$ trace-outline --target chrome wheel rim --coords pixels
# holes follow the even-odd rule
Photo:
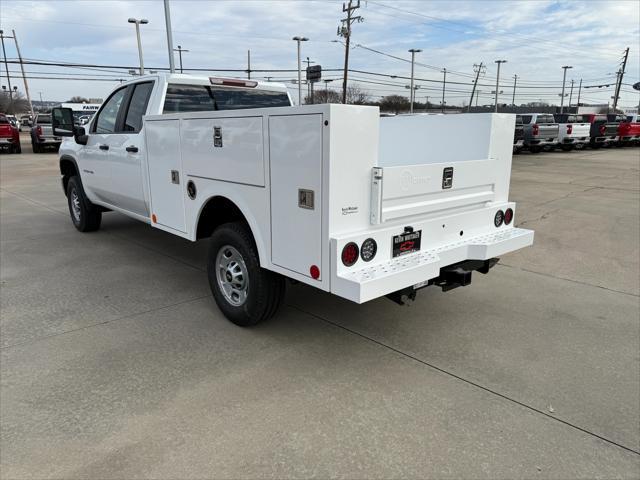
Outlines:
[[[79,223],[81,214],[80,201],[79,197],[75,188],[71,190],[71,208],[74,219],[77,223],[78,221]]]
[[[235,248],[229,245],[224,245],[218,252],[216,259],[216,276],[219,287],[225,298],[232,306],[240,306],[244,304],[247,298],[249,285],[248,271],[242,256]]]

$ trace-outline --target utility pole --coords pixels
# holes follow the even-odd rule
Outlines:
[[[578,110],[580,105],[580,100],[582,84],[582,79],[580,79],[579,86],[578,95],[577,104]]]
[[[3,57],[5,65],[6,73],[7,77],[10,102],[10,109],[13,110],[13,97],[11,84],[10,77],[8,69],[8,65],[4,41],[5,36],[4,35],[3,30],[0,30],[0,40],[2,45]]]
[[[478,101],[480,93],[482,93],[481,90],[478,90],[476,96],[476,107],[478,107]]]
[[[498,111],[498,96],[500,92],[499,91],[499,84],[500,68],[502,63],[507,63],[507,60],[494,60],[496,61],[493,63],[497,63],[498,67],[497,68],[496,85],[495,96],[495,113],[499,112]]]
[[[618,80],[616,85],[614,97],[613,108],[614,114],[616,110],[623,78],[626,68],[627,61],[629,52],[628,46],[625,51],[622,67],[619,71]]]
[[[296,36],[292,39],[297,42],[297,54],[298,76],[298,105],[302,105],[301,81],[301,42],[308,41],[307,37],[300,36]]]
[[[570,90],[568,108],[570,114],[571,113],[570,111],[571,109],[572,97],[574,85],[574,81],[572,78],[571,83],[571,85]]]
[[[250,50],[247,50],[247,69],[248,79],[251,79],[251,57]]]
[[[347,87],[348,65],[351,31],[351,27],[354,22],[362,23],[363,19],[361,16],[352,16],[352,12],[360,8],[360,0],[354,5],[353,0],[349,0],[348,5],[343,3],[343,7],[342,11],[347,14],[347,18],[341,20],[342,26],[338,27],[337,35],[345,38],[345,57],[343,79],[342,103],[347,104]]]
[[[480,73],[484,74],[485,69],[487,68],[483,65],[483,61],[479,64],[480,65],[476,64],[473,65],[474,71],[476,74],[476,79],[474,80],[472,89],[471,96],[467,110],[467,112],[470,112],[470,109],[473,102],[474,93],[475,93]],[[476,100],[476,104],[477,106],[477,102]]]
[[[167,39],[167,43],[169,58],[170,73],[175,73],[174,57],[172,49],[173,43],[171,23],[170,9],[169,0],[164,0],[164,7],[166,30]]]
[[[445,68],[443,68],[442,72],[444,75],[443,81],[442,96],[442,113],[446,112],[445,111],[445,97],[446,81],[446,77],[447,69]]]
[[[34,116],[34,112],[32,103],[28,86],[27,78],[25,74],[23,62],[15,32],[15,30],[12,30],[14,40],[19,60],[22,73],[25,90],[30,110],[32,117]]]
[[[427,95],[426,98],[425,111],[428,111],[429,105],[429,95]]]
[[[414,72],[415,54],[421,52],[421,49],[410,49],[408,50],[411,54],[411,66],[410,89],[410,113],[413,113],[414,107],[415,90],[414,89]]]
[[[563,106],[564,102],[565,90],[566,74],[567,70],[572,68],[574,67],[566,65],[562,67],[564,71],[563,76],[563,83],[561,97],[560,113],[562,114],[563,112]]]
[[[515,100],[516,88],[518,76],[516,73],[514,76],[514,82],[512,100],[512,106],[516,107],[515,106]]]
[[[176,50],[179,54],[179,61],[180,73],[183,73],[183,69],[182,54],[184,52],[188,52],[190,51],[186,49],[182,49],[182,48],[179,44],[177,48],[178,49],[173,49],[174,53]]]

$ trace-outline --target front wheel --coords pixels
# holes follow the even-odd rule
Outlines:
[[[67,195],[68,203],[71,219],[76,229],[82,232],[91,232],[99,229],[101,222],[102,214],[100,208],[90,202],[86,196],[78,176],[74,176],[69,179],[67,186]]]
[[[249,228],[244,222],[232,222],[219,226],[211,236],[208,258],[208,277],[211,290],[216,303],[225,316],[234,324],[245,327],[252,326],[270,318],[275,314],[283,300],[285,291],[285,283],[283,277],[260,267],[257,250]]]

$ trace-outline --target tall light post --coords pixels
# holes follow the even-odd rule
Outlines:
[[[442,71],[443,75],[443,80],[442,99],[442,113],[445,113],[445,103],[446,105],[445,99],[446,83],[446,79],[447,69],[445,68],[444,67]]]
[[[423,51],[420,49],[410,49],[408,50],[411,54],[411,67],[410,92],[410,113],[413,113],[414,107],[415,90],[414,87],[414,72],[415,54]]]
[[[308,41],[307,37],[300,36],[296,36],[291,39],[297,42],[297,54],[298,76],[298,105],[302,105],[302,99],[301,76],[301,42]]]
[[[563,106],[564,102],[565,90],[566,74],[567,70],[573,68],[572,66],[564,65],[566,66],[562,66],[563,70],[563,83],[561,97],[560,113],[563,113]]]
[[[139,56],[140,68],[140,75],[144,75],[144,67],[142,50],[140,32],[140,24],[147,24],[150,22],[146,19],[141,19],[129,18],[128,23],[135,24],[136,29],[137,43]]]
[[[495,106],[494,110],[497,114],[498,110],[498,103],[499,87],[500,67],[502,63],[507,63],[507,60],[496,60],[495,63],[497,63],[498,67],[497,68],[496,87],[495,92]]]

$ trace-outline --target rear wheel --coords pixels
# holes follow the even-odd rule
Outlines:
[[[570,144],[566,145],[561,145],[561,149],[566,152],[570,151],[574,149],[574,145]]]
[[[91,203],[84,193],[81,183],[78,176],[72,176],[67,183],[67,195],[68,203],[71,219],[76,229],[82,232],[91,232],[99,229],[101,222],[102,214],[99,207]]]
[[[19,142],[14,148],[14,153],[20,154],[22,153],[21,148],[21,146]]]
[[[285,291],[285,283],[283,277],[260,267],[256,246],[248,226],[243,222],[231,222],[220,226],[212,234],[208,256],[208,277],[211,290],[216,303],[225,316],[232,322],[243,327],[252,326],[270,318],[275,314],[283,300]]]
[[[40,153],[40,146],[36,142],[32,141],[32,147],[33,153]]]
[[[542,151],[542,147],[538,146],[530,146],[529,149],[531,153],[540,153]]]

